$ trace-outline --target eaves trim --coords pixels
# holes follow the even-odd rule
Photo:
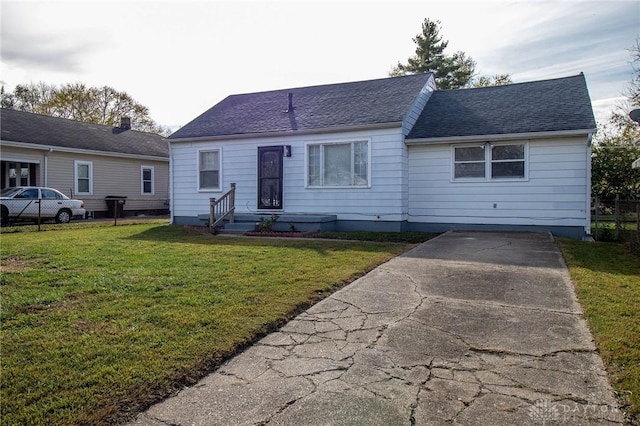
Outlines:
[[[428,138],[414,138],[405,140],[405,145],[435,144],[438,143],[468,142],[492,140],[534,139],[538,139],[552,137],[566,137],[587,135],[591,135],[595,133],[597,129],[585,129],[558,131],[534,132],[519,133],[499,134],[473,135],[465,136],[455,136]]]
[[[393,128],[401,128],[403,124],[402,120],[396,122],[391,122],[359,126],[351,126],[329,127],[305,130],[292,130],[273,132],[237,134],[209,136],[178,138],[173,139],[169,138],[167,140],[171,143],[203,142],[210,141],[232,140],[285,137],[323,134],[330,133],[336,133]]]
[[[4,146],[53,152],[61,152],[91,155],[96,155],[110,157],[126,158],[146,160],[157,161],[164,161],[169,162],[169,156],[164,157],[116,152],[112,152],[96,150],[91,150],[47,145],[19,142],[2,140],[1,143]]]

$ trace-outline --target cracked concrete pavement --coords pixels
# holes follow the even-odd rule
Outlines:
[[[584,425],[612,425],[625,423],[594,345],[559,250],[548,233],[449,232],[427,242],[381,266],[302,313],[279,330],[271,333],[192,387],[183,390],[139,415],[130,425],[439,425],[448,423],[470,425]]]

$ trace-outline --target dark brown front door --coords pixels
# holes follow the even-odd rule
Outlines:
[[[258,147],[258,209],[283,209],[282,203],[283,199],[282,195],[283,181],[283,146],[276,146],[272,147]]]

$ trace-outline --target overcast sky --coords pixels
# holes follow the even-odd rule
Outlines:
[[[185,124],[230,94],[383,78],[399,60],[403,62],[416,51],[412,38],[420,32],[423,19],[441,20],[441,34],[449,41],[448,54],[461,49],[476,61],[478,74],[509,73],[515,82],[570,76],[584,71],[597,120],[602,122],[613,104],[622,97],[632,75],[629,50],[640,35],[640,1],[613,0],[587,1],[428,1],[412,2],[390,1],[258,1],[254,2],[188,1],[11,1],[1,0],[1,50],[0,79],[6,90],[12,91],[15,85],[41,81],[53,84],[81,82],[94,86],[107,85],[129,94],[140,103],[149,107],[151,117],[161,125],[176,128]]]

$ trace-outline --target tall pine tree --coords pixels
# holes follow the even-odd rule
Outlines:
[[[452,56],[444,53],[448,43],[440,34],[440,27],[441,23],[439,20],[433,21],[426,17],[422,24],[422,32],[412,39],[416,45],[415,55],[408,59],[406,64],[398,63],[389,74],[393,76],[429,72],[433,72],[438,89],[453,89],[467,86],[470,82],[475,71],[476,62],[462,51],[455,52]]]

